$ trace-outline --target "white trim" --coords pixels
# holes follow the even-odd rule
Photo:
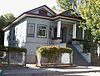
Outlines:
[[[61,21],[58,21],[57,24],[57,37],[60,37],[61,27]]]
[[[35,23],[28,23],[27,28],[27,37],[34,37],[35,35]],[[30,26],[31,26],[31,27],[30,28]],[[30,33],[30,31],[31,31],[31,32]]]
[[[5,31],[6,30],[10,27],[15,23],[19,21],[23,18],[28,16],[33,17],[39,17],[49,19],[53,20],[59,18],[70,19],[70,20],[73,19],[73,20],[82,21],[80,19],[67,17],[60,16],[52,17],[54,18],[40,16],[36,15],[24,14],[22,16],[17,19],[9,25],[2,30]]]
[[[37,24],[37,34],[37,38],[47,38],[47,25],[41,24]],[[40,30],[45,31],[45,36],[42,36],[38,34],[38,33]],[[41,28],[38,27],[42,27],[40,26],[45,27],[45,29]]]
[[[99,58],[100,52],[100,45],[98,43],[97,46],[97,52]]]
[[[76,39],[76,28],[77,28],[76,24],[77,23],[73,24],[73,39]]]
[[[51,17],[45,17],[37,15],[35,15],[27,14],[27,16],[36,17],[38,17],[50,19],[54,20],[52,19],[62,18],[67,19],[71,19],[79,21],[82,21],[80,19],[68,17],[58,16],[50,18]]]
[[[86,27],[83,28],[82,38],[84,39]]]
[[[8,28],[12,26],[12,25],[20,20],[25,17],[26,17],[26,14],[23,14],[23,15],[14,21],[9,25],[2,30],[4,31],[8,29]]]

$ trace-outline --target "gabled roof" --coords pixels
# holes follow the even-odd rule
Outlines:
[[[70,10],[67,10],[57,15],[60,16],[69,17],[74,18],[83,19],[79,16],[78,15],[78,14],[73,12],[76,12],[72,9],[68,9]]]
[[[26,14],[31,14],[36,15],[40,15],[40,14],[36,12],[39,12],[40,9],[44,10],[51,15],[47,17],[51,17],[56,15],[56,13],[55,12],[45,5],[38,7],[34,9],[24,12]]]
[[[71,9],[61,13],[57,15],[57,14],[48,7],[46,5],[42,5],[44,6],[41,6],[37,8],[27,11],[23,13],[19,16],[11,23],[6,27],[2,29],[4,30],[4,31],[8,29],[15,23],[26,17],[35,17],[40,18],[49,19],[53,20],[59,18],[64,18],[72,20],[74,19],[77,20],[82,20],[82,18],[78,16],[76,15],[78,14],[72,14],[72,11],[74,10]],[[48,16],[42,15],[38,13],[40,9],[41,9],[46,11],[48,15],[46,15]]]

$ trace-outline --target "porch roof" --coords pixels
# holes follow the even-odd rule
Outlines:
[[[67,10],[57,15],[60,16],[67,17],[80,19],[83,20],[82,17],[78,16],[78,13],[74,13],[75,11],[71,9]]]

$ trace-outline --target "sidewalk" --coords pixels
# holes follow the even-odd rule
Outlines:
[[[79,74],[81,76],[85,75],[88,76],[86,75],[90,76],[87,74],[94,74],[92,75],[98,74],[100,76],[100,67],[93,66],[89,66],[88,67],[86,66],[69,67],[64,68],[66,69],[58,68],[42,68],[36,67],[33,65],[27,64],[26,66],[29,68],[23,67],[5,67],[5,69],[3,69],[5,76],[71,76],[69,75],[74,76],[76,73],[77,75],[76,76]]]

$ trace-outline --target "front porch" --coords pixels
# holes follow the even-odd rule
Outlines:
[[[79,40],[77,39],[81,40],[84,39],[84,30],[81,28],[79,28],[79,22],[71,20],[60,19],[55,21],[53,26],[51,26],[51,40],[50,44],[52,45],[52,44],[56,45],[60,45],[71,44],[73,40]]]
[[[71,48],[73,49],[74,53],[74,58],[73,56],[74,60],[74,61],[78,61],[79,59],[79,61],[85,63],[81,65],[89,65],[91,62],[91,53],[89,52],[84,52],[84,49],[82,41],[84,41],[84,35],[85,37],[84,33],[85,35],[85,29],[79,28],[79,22],[77,21],[69,20],[61,19],[60,19],[55,21],[55,26],[52,27],[53,34],[50,45],[57,45],[65,47],[68,47],[73,46]],[[76,57],[77,55],[77,59]],[[80,66],[80,63],[79,64]]]

